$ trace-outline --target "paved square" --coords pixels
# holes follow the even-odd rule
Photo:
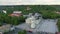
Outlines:
[[[43,19],[40,24],[37,25],[35,29],[31,29],[29,25],[25,23],[18,25],[17,28],[28,30],[31,30],[33,32],[44,32],[53,33],[58,32],[58,29],[56,24],[57,22],[57,20],[51,19]]]

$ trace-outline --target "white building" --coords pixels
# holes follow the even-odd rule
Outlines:
[[[29,23],[31,28],[35,28],[40,22],[42,19],[40,16],[39,19],[37,19],[35,18],[39,16],[34,17],[36,16],[32,16],[28,18],[27,17],[26,22],[28,25]]]
[[[12,13],[22,13],[22,11],[15,11]]]
[[[3,13],[7,13],[4,9],[3,12]]]
[[[37,25],[33,22],[35,21],[32,21],[31,26],[31,28],[35,28],[36,26]]]
[[[35,17],[33,16],[31,17],[26,19],[26,23],[29,24],[31,24],[33,20],[34,21],[35,21]]]
[[[28,25],[29,23],[31,28],[35,28],[36,24],[35,26],[35,21],[36,21],[34,16],[30,16],[32,17],[26,19],[26,22]]]

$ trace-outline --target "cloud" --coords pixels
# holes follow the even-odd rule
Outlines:
[[[35,5],[33,4],[37,5],[39,4],[40,5],[48,5],[59,4],[60,6],[60,0],[0,0],[0,5],[23,5],[21,4],[28,5],[26,4],[31,5]]]

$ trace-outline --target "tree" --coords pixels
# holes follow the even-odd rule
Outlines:
[[[17,25],[21,23],[24,23],[25,22],[25,18],[22,16],[18,17],[14,16],[13,17],[9,16],[5,18],[5,22],[13,25]]]
[[[57,24],[57,26],[60,33],[60,19],[59,17]]]
[[[18,18],[20,22],[25,22],[25,17],[21,16]]]
[[[19,31],[18,34],[27,34],[27,33],[24,29],[23,31]]]
[[[42,11],[39,13],[41,13],[43,18],[55,19],[56,19],[58,15],[54,12],[46,11]]]

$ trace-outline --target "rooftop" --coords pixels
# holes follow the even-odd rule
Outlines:
[[[13,13],[22,13],[22,11],[13,11]]]
[[[22,12],[20,11],[13,11],[13,13],[8,16],[18,16],[16,17],[22,16]]]

